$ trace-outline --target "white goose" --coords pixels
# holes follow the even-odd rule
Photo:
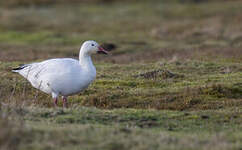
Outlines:
[[[34,87],[48,94],[51,94],[54,101],[54,105],[57,106],[57,99],[60,94],[63,100],[63,107],[67,107],[67,96],[73,95],[78,93],[82,91],[87,88],[90,83],[92,83],[96,76],[96,69],[91,60],[91,55],[95,53],[102,53],[107,54],[107,51],[100,47],[98,43],[94,41],[87,41],[82,44],[80,50],[79,57],[79,61],[75,59],[67,58],[50,59],[37,63],[26,64],[12,70],[13,72],[17,72],[29,81],[32,85]]]

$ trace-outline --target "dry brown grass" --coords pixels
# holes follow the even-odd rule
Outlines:
[[[0,104],[1,108],[0,109],[0,129],[1,127],[0,134],[0,149],[3,150],[17,150],[20,143],[24,140],[23,137],[27,135],[22,123],[22,121],[18,119],[16,119],[17,115],[15,114],[14,116],[14,113],[10,115],[9,113],[3,110],[4,109],[9,106],[4,106]],[[9,109],[11,109],[10,107]]]
[[[8,1],[4,1],[0,2],[1,5],[7,7],[25,6],[43,6],[57,4],[64,4],[69,3],[67,4],[84,3],[109,3],[114,2],[119,0],[67,0],[69,1],[63,0],[6,0]],[[136,0],[131,0],[134,1],[138,1]]]

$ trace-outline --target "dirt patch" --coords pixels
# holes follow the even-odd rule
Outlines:
[[[177,74],[173,73],[168,70],[160,69],[156,70],[155,70],[144,73],[137,75],[133,76],[136,77],[141,77],[147,79],[154,79],[163,78],[161,79],[175,78],[184,77],[184,75]]]
[[[102,46],[100,47],[102,47],[106,50],[108,51],[112,51],[116,49],[117,48],[116,44],[110,43],[104,43],[100,45]]]
[[[0,2],[0,5],[1,3],[4,7],[8,7],[25,6],[42,6],[58,4],[69,4],[67,3],[71,4],[74,3],[72,4],[81,3],[111,3],[116,1],[118,0],[71,0],[67,2],[68,1],[60,0],[52,0],[54,1],[46,0],[8,0],[10,1],[6,1]]]

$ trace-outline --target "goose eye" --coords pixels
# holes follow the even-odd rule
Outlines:
[[[94,44],[91,44],[91,46],[94,46]]]

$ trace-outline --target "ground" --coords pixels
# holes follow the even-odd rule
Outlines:
[[[172,2],[151,0],[153,1],[129,2],[94,2],[50,4],[44,2],[29,5],[24,3],[20,6],[10,5],[0,7],[0,102],[0,125],[1,129],[0,136],[0,149],[24,149],[105,149],[109,150],[130,149],[242,149],[242,31],[242,1],[208,1],[202,2],[194,1]],[[82,42],[90,39],[95,40],[111,51],[109,56],[97,55],[92,58],[97,69],[97,79],[90,87],[78,95],[69,97],[69,109],[53,108],[51,97],[31,87],[29,83],[19,75],[12,73],[11,69],[21,64],[44,60],[49,58],[64,57],[78,58],[79,49]],[[59,101],[59,107],[63,103]]]

